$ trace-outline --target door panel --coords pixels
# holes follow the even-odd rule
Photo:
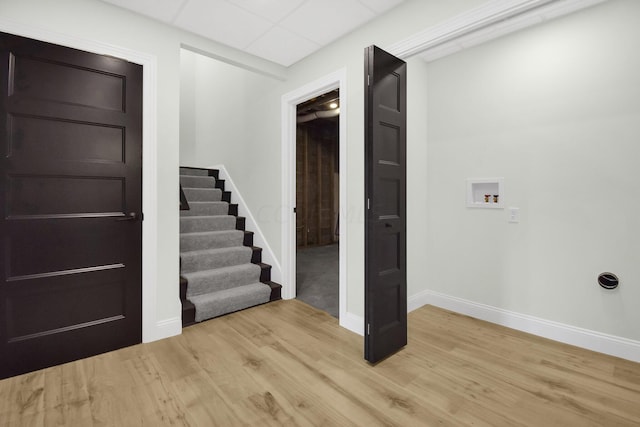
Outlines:
[[[74,61],[70,63],[62,62],[75,55],[60,56],[53,54],[42,54],[43,49],[36,51],[39,47],[33,49],[14,51],[9,54],[9,98],[29,98],[40,101],[47,101],[118,111],[123,111],[125,92],[125,76],[107,72],[103,69],[96,69],[96,61],[91,58],[85,61]],[[90,68],[82,68],[86,63]],[[37,57],[30,56],[35,52]],[[44,80],[41,76],[48,76]],[[72,91],[67,89],[73,87]]]
[[[124,129],[120,127],[115,127],[101,124],[63,121],[51,118],[14,115],[10,116],[8,148],[8,157],[19,162],[28,162],[30,158],[47,156],[47,161],[52,163],[97,161],[102,162],[121,163],[125,160],[123,147]]]
[[[406,345],[407,341],[406,239],[406,63],[374,46],[365,49],[365,187],[367,212],[365,230],[365,359],[372,363],[376,363]]]
[[[108,351],[141,342],[141,220],[126,220],[129,212],[141,213],[142,67],[125,61],[0,33],[0,235],[0,378],[10,376]]]

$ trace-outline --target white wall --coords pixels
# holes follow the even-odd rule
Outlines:
[[[428,96],[427,63],[416,57],[407,60],[407,110],[409,114],[407,120],[407,291],[409,299],[425,289],[426,257],[426,242],[424,238],[428,238],[427,222],[428,216],[427,203],[428,205],[427,190],[428,177],[427,160],[428,155],[427,132],[427,119],[425,114],[427,110]]]
[[[246,182],[245,177],[255,175],[255,160],[259,161],[261,146],[267,148],[268,144],[261,144],[259,139],[262,129],[255,130],[254,122],[257,117],[265,114],[265,109],[274,107],[268,103],[271,88],[276,87],[281,81],[249,70],[198,54],[183,48],[180,55],[181,66],[180,123],[180,162],[182,166],[206,167],[215,164],[223,164],[236,182]],[[252,176],[250,184],[260,184]]]
[[[157,186],[157,265],[153,266],[158,282],[151,285],[156,288],[156,317],[158,324],[180,318],[180,306],[178,296],[179,259],[177,190],[178,186],[178,161],[180,70],[180,45],[186,44],[276,75],[285,75],[285,69],[269,62],[263,61],[230,48],[172,28],[96,0],[1,0],[0,4],[0,31],[4,30],[1,22],[7,22],[30,29],[36,29],[99,42],[153,55],[157,58]]]
[[[632,340],[640,340],[640,214],[640,85],[638,79],[640,68],[640,2],[633,0],[615,0],[428,64],[428,113],[427,189],[428,199],[426,240],[427,288],[450,296]],[[465,208],[465,178],[497,176],[505,177],[506,205],[520,207],[521,223],[509,224],[506,210]],[[595,279],[603,271],[616,272],[622,285],[615,291],[602,290]]]

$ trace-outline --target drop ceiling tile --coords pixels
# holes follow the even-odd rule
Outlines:
[[[365,23],[375,16],[371,10],[356,0],[307,0],[302,6],[280,22],[280,26],[315,42],[321,45],[325,45]]]
[[[320,48],[319,45],[279,27],[275,27],[250,45],[246,50],[249,53],[267,59],[285,66],[288,66],[296,62]]]
[[[405,0],[358,0],[363,4],[371,9],[378,14],[380,14],[392,8],[397,6]]]
[[[288,15],[303,3],[305,0],[280,0],[276,1],[272,0],[227,0],[230,2],[250,12],[260,16],[272,22],[277,23]]]
[[[150,17],[159,20],[166,22],[171,22],[186,0],[113,0],[102,0],[105,2],[133,11]]]
[[[176,25],[186,30],[194,32],[219,42],[236,48],[243,49],[271,28],[272,24],[268,21],[244,10],[224,0],[189,0],[175,21]]]

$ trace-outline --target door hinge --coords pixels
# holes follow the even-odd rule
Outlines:
[[[367,86],[370,86],[370,75],[367,75]]]
[[[144,221],[144,213],[141,212],[140,215],[140,220],[143,221]]]
[[[295,206],[293,209],[293,213],[297,213],[297,209]]]
[[[367,210],[370,210],[370,198],[367,198]]]
[[[367,327],[367,335],[370,335],[370,325],[368,322]]]

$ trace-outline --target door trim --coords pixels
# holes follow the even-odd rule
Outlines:
[[[347,311],[347,289],[346,284],[347,260],[347,240],[349,225],[347,214],[347,183],[348,179],[347,166],[347,72],[345,67],[281,96],[282,161],[282,233],[281,237],[282,253],[282,299],[292,299],[296,297],[296,219],[293,209],[296,205],[296,109],[298,104],[311,98],[336,89],[340,90],[339,141],[339,225],[339,325],[355,332],[361,328],[354,328]]]
[[[142,336],[143,342],[149,342],[180,334],[182,330],[180,316],[168,319],[157,319],[157,275],[156,268],[158,264],[157,243],[157,156],[157,90],[157,56],[88,39],[55,32],[11,21],[0,19],[0,31],[16,35],[98,54],[117,57],[143,66],[143,139],[142,143],[143,157],[142,207],[144,214],[144,220],[142,226]]]

